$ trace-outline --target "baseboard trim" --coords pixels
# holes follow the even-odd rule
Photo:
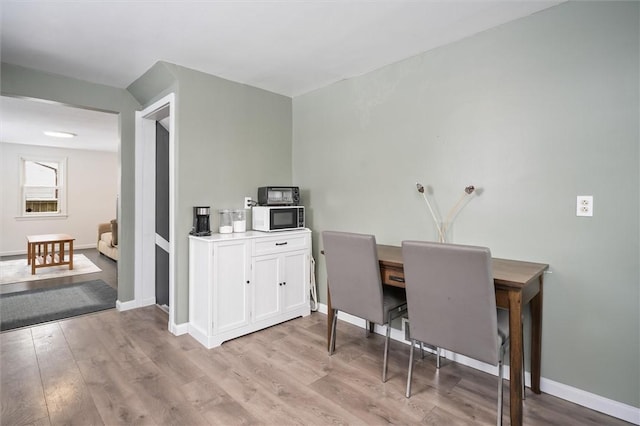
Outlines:
[[[12,251],[0,252],[0,256],[4,256],[27,255],[27,251],[25,250],[16,250]],[[74,243],[74,251],[77,250],[96,248],[96,243],[79,245]]]
[[[139,307],[135,300],[122,302],[123,301],[117,300],[116,303],[116,309],[121,312],[137,308]]]
[[[549,394],[577,404],[629,422],[633,424],[640,425],[640,409],[627,404],[622,403],[576,388],[545,378],[541,378],[540,386],[542,391]]]
[[[149,298],[141,300],[138,305],[138,307],[144,307],[154,305],[156,304],[155,294],[154,297]]]
[[[640,408],[635,407],[588,392],[574,387],[541,377],[540,386],[542,392],[585,407],[623,420],[640,426]],[[494,366],[448,351],[441,351],[442,355],[448,359],[459,363],[497,376],[498,368]],[[365,329],[365,321],[360,318],[344,313],[340,313],[339,318],[341,320]],[[404,338],[404,334],[402,330],[391,328],[391,338],[402,343],[409,344]],[[376,325],[374,332],[382,335],[386,335],[386,327]],[[326,304],[318,303],[318,312],[325,314],[328,312]],[[530,387],[530,373],[525,371],[525,383]],[[503,372],[503,377],[508,380],[509,376],[509,369],[506,365]],[[424,349],[429,352],[434,352],[426,348]]]
[[[188,323],[176,324],[174,323],[170,325],[169,331],[173,334],[177,336],[181,335],[186,334],[189,332],[189,323],[187,322]]]

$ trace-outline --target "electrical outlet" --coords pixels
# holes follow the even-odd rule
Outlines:
[[[593,217],[593,196],[577,196],[576,211],[576,216]]]
[[[252,198],[250,197],[244,197],[244,208],[246,209],[250,209],[252,206]]]

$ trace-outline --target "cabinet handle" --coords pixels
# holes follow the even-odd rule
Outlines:
[[[286,282],[281,283],[284,285],[286,285]]]
[[[284,242],[280,243],[275,243],[276,246],[280,246],[287,245],[288,242]]]
[[[246,284],[250,284],[250,281],[248,280],[247,279]]]
[[[279,286],[282,286],[283,285],[282,281],[280,284],[279,282]]]

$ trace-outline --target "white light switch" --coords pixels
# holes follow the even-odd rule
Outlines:
[[[580,216],[589,217],[593,216],[593,196],[577,196],[576,211],[576,216]]]

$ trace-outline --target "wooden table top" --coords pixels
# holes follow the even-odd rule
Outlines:
[[[536,279],[548,269],[548,264],[535,263],[531,262],[497,258],[493,258],[493,273],[495,283],[501,285],[521,288],[530,282]],[[379,262],[386,266],[398,268],[403,268],[402,250],[400,246],[378,245],[378,254]]]
[[[26,236],[28,243],[42,243],[51,242],[72,241],[76,239],[67,234],[43,234],[41,235],[36,235]]]

